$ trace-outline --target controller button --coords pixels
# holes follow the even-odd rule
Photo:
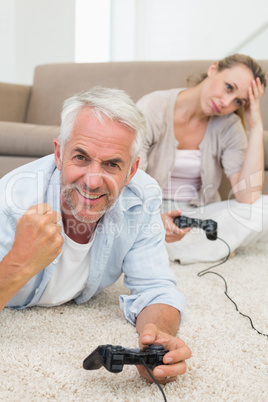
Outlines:
[[[152,350],[161,351],[159,350],[164,350],[164,349],[163,345],[153,344],[151,345],[149,345],[148,349]]]
[[[123,361],[123,355],[113,355],[113,358],[114,360]]]
[[[122,365],[117,365],[113,364],[111,368],[111,371],[114,372],[121,372],[122,370]]]

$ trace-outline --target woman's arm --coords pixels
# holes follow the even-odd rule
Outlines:
[[[244,162],[241,171],[230,176],[231,186],[237,201],[250,204],[254,203],[260,196],[262,191],[264,174],[264,158],[263,135],[263,125],[260,110],[259,100],[264,93],[264,89],[259,78],[253,80],[251,87],[249,89],[249,104],[245,109],[246,117],[249,127],[249,135],[248,146]]]

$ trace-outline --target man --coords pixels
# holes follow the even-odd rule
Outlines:
[[[85,93],[73,96],[64,102],[60,137],[54,141],[54,153],[22,167],[6,175],[0,182],[1,211],[0,258],[0,308],[9,307],[18,308],[59,305],[71,300],[81,304],[114,282],[124,273],[126,286],[130,289],[130,295],[120,295],[120,305],[126,317],[138,330],[140,347],[154,343],[163,344],[170,352],[165,355],[164,362],[170,364],[154,368],[154,374],[160,383],[170,382],[186,370],[185,360],[192,354],[183,341],[175,337],[185,305],[184,296],[176,289],[174,277],[170,269],[164,243],[164,232],[159,212],[161,199],[159,189],[155,181],[143,172],[138,170],[139,160],[138,154],[146,131],[144,117],[127,95],[119,90],[97,87]],[[141,365],[138,369],[141,375],[151,381],[145,369]]]

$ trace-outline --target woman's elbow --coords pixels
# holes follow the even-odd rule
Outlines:
[[[262,193],[262,191],[260,190],[255,190],[257,191],[245,192],[238,192],[234,193],[235,197],[236,200],[241,203],[248,204],[252,204],[256,202],[260,197]]]

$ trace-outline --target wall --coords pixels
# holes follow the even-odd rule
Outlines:
[[[111,60],[154,60],[217,59],[236,51],[247,53],[256,58],[268,58],[268,0],[227,0],[219,2],[211,0],[112,0],[112,7],[115,11],[111,29],[112,35],[112,49]],[[240,45],[253,35],[254,39],[246,45]],[[254,37],[255,33],[266,27],[260,35]]]
[[[63,62],[95,62],[133,60],[150,60],[217,59],[235,51],[247,53],[258,59],[268,59],[268,0],[227,0],[220,2],[213,0],[68,0],[0,0],[0,81],[30,84],[33,78],[34,68],[37,64]],[[251,41],[245,44],[246,40],[251,37]]]
[[[13,82],[25,84],[32,83],[34,67],[39,64],[74,61],[75,21],[75,0],[0,0],[0,52],[1,56],[0,71],[0,80],[6,82]]]
[[[6,82],[12,82],[16,75],[16,66],[15,43],[15,17],[14,19],[15,11],[15,0],[0,0],[0,52],[1,56],[0,71],[0,80]]]
[[[111,0],[76,0],[75,33],[75,62],[106,62],[110,60],[110,37],[111,15]]]

